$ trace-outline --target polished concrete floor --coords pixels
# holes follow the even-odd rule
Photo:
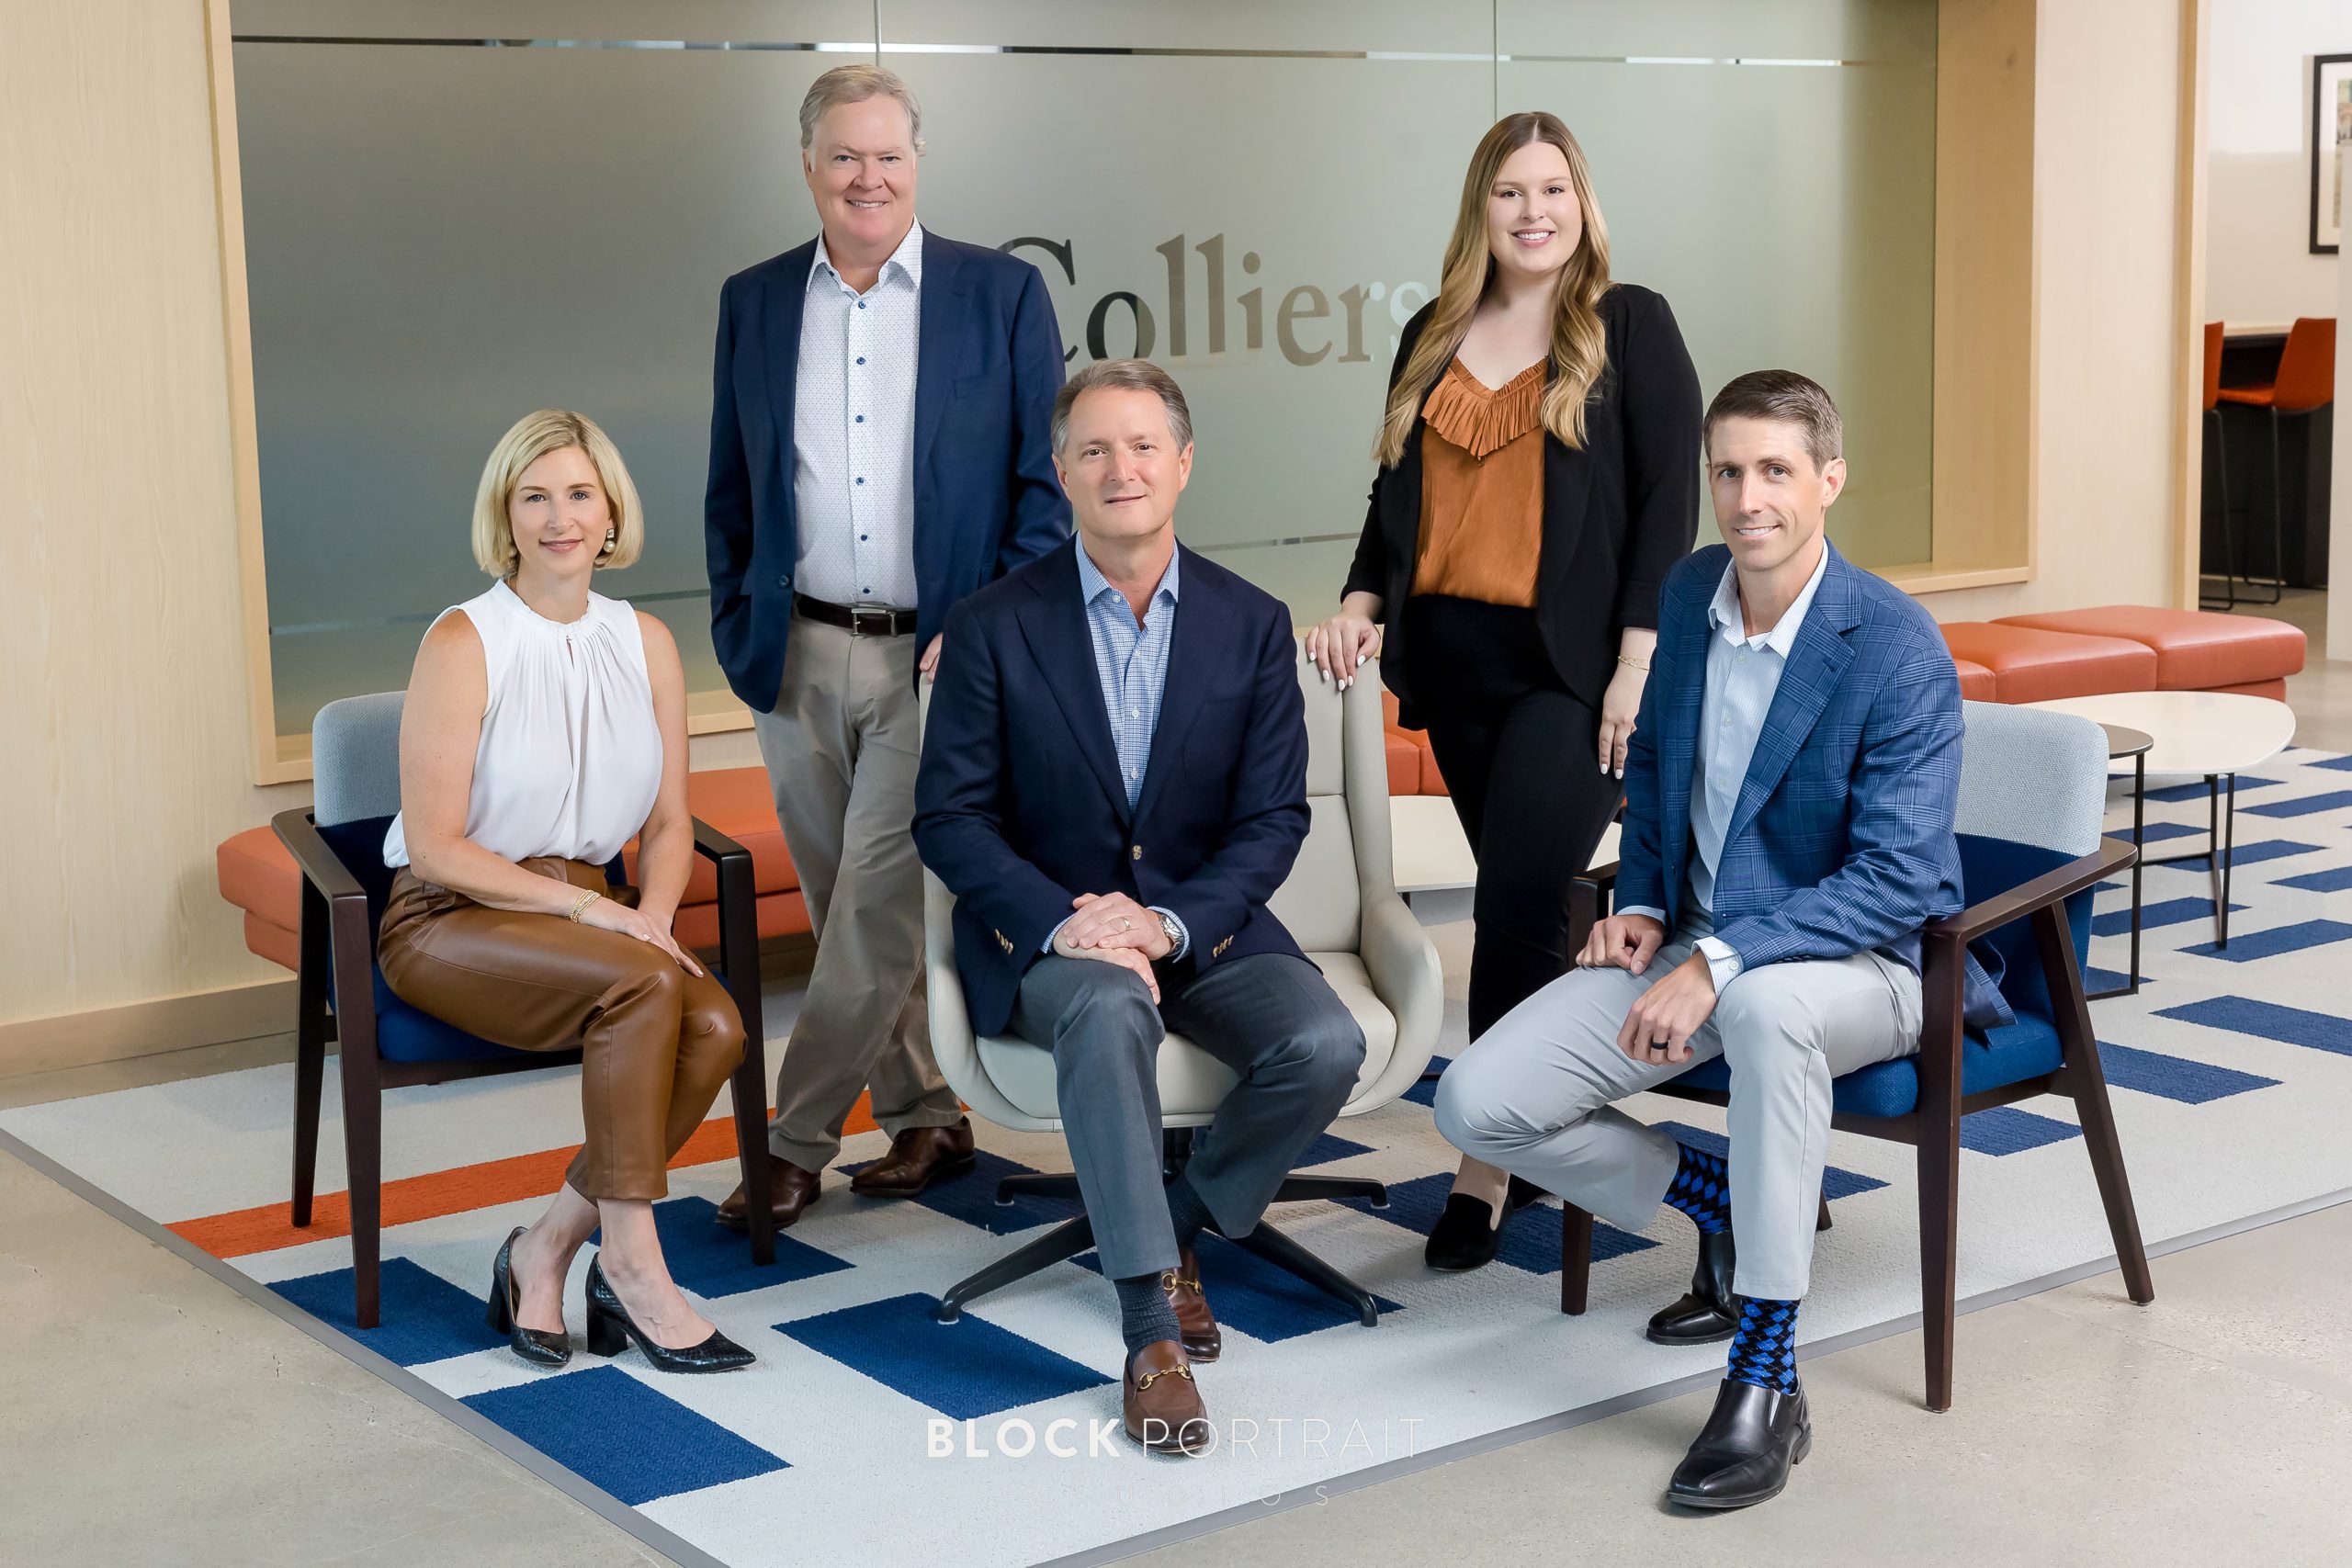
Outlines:
[[[1711,1397],[1692,1394],[1283,1511],[1137,1559],[1307,1567],[1385,1562],[1699,1562],[1870,1568],[1887,1563],[2339,1564],[2352,1561],[2352,1205],[2346,1204],[2158,1258],[2156,1303],[2134,1308],[2111,1273],[1970,1314],[1960,1323],[1956,1408],[1938,1416],[1919,1406],[1920,1340],[1906,1333],[1807,1361],[1817,1442],[1787,1495],[1766,1507],[1715,1518],[1667,1514],[1657,1495]],[[0,1562],[49,1565],[355,1563],[613,1564],[664,1561],[622,1530],[196,1268],[0,1153]],[[39,1102],[282,1059],[284,1041],[266,1040],[0,1081],[0,1105]],[[2290,684],[2303,744],[2352,750],[2352,664],[2320,664],[2323,595],[2297,593],[2275,613],[2312,632],[2313,666]]]

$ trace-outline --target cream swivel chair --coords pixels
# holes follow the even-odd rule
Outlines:
[[[1301,654],[1297,664],[1309,740],[1306,788],[1312,821],[1291,875],[1271,901],[1271,908],[1322,972],[1362,1027],[1367,1047],[1357,1087],[1339,1115],[1357,1116],[1387,1104],[1417,1082],[1438,1043],[1444,987],[1436,949],[1394,887],[1384,724],[1377,664],[1369,660],[1344,695]],[[1056,1068],[1049,1052],[1016,1038],[974,1038],[956,965],[951,923],[954,897],[926,870],[925,922],[931,1039],[942,1073],[974,1113],[1006,1128],[1059,1132]],[[1170,1031],[1157,1058],[1168,1165],[1172,1173],[1189,1157],[1192,1130],[1207,1124],[1238,1079],[1222,1063]],[[1081,1213],[947,1290],[935,1313],[941,1322],[955,1322],[964,1303],[1092,1247],[1091,1222]],[[1351,1304],[1367,1326],[1378,1319],[1374,1297],[1266,1222],[1237,1244]],[[1360,1178],[1292,1175],[1276,1193],[1276,1202],[1364,1196],[1385,1208],[1385,1188]],[[1011,1176],[999,1185],[998,1201],[1010,1202],[1020,1194],[1078,1199],[1074,1174]]]

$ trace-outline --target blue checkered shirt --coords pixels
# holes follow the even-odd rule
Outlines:
[[[1144,623],[1138,626],[1123,592],[1107,580],[1087,554],[1082,540],[1074,546],[1099,685],[1104,702],[1120,773],[1131,810],[1138,804],[1162,702],[1179,599],[1178,557],[1174,552],[1151,596]],[[1167,957],[1181,959],[1189,949],[1189,932],[1184,932]],[[1049,953],[1062,927],[1057,926],[1044,944]],[[1153,906],[1154,912],[1176,919],[1170,912]]]

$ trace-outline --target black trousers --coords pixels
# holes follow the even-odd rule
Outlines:
[[[1417,715],[1425,720],[1431,748],[1477,863],[1473,954],[1468,992],[1468,1031],[1472,1040],[1567,968],[1568,886],[1586,867],[1622,796],[1622,781],[1598,767],[1599,714],[1565,688],[1542,642],[1532,611],[1437,595],[1415,595],[1406,603]]]

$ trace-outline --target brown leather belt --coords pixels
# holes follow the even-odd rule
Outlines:
[[[848,629],[854,636],[901,636],[913,634],[917,624],[917,612],[876,605],[842,605],[797,592],[793,595],[794,612],[821,623]]]

